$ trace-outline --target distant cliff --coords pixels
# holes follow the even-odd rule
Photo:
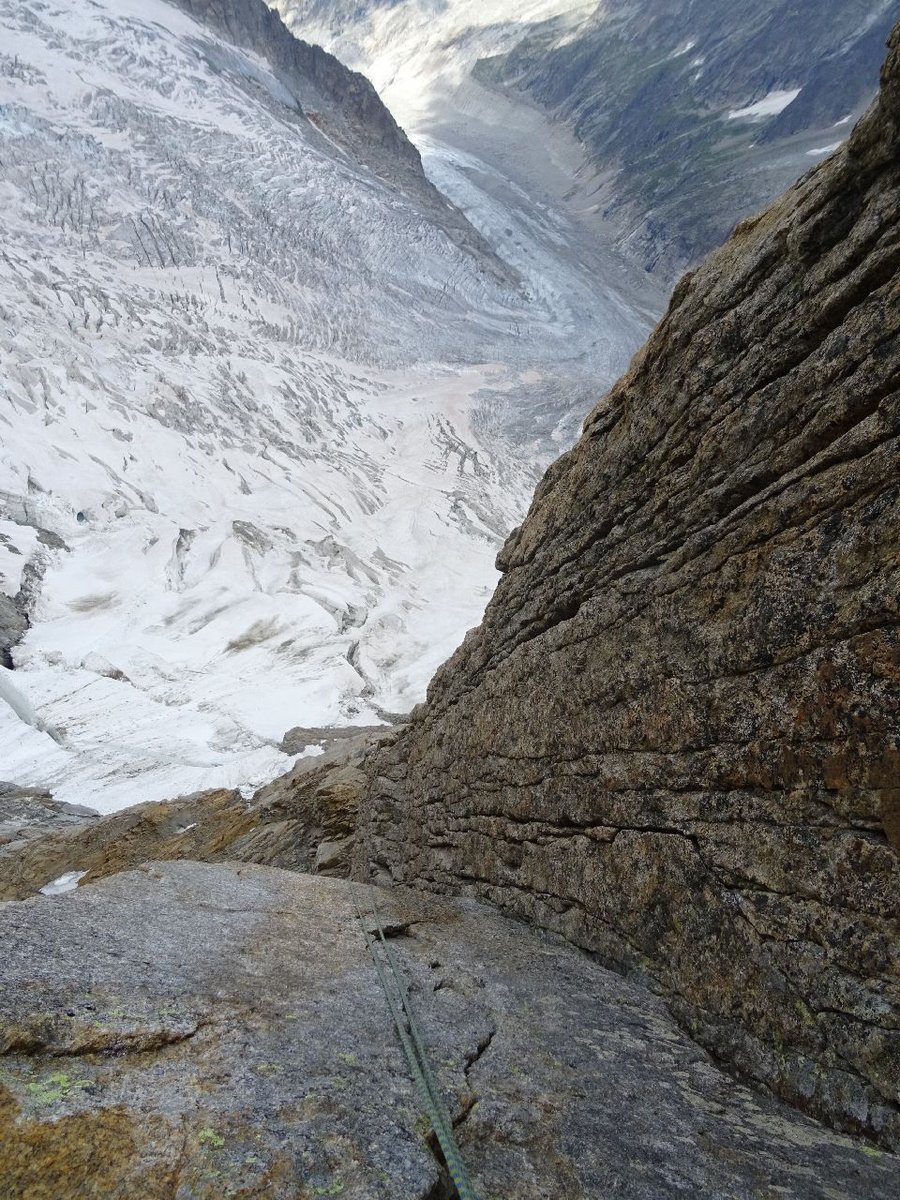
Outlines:
[[[719,1058],[818,1117],[900,1146],[900,921],[898,714],[900,710],[898,455],[900,432],[900,26],[893,33],[880,96],[845,145],[678,284],[666,315],[623,379],[589,416],[580,443],[548,470],[527,517],[498,556],[504,575],[480,625],[438,674],[410,726],[369,761],[370,789],[357,849],[357,875],[479,895],[556,931],[660,989],[686,1027]]]
[[[798,177],[822,148],[840,142],[875,93],[885,39],[900,14],[900,0],[820,0],[813,6],[776,0],[748,0],[738,7],[726,0],[608,0],[574,32],[552,20],[536,26],[510,53],[481,61],[475,72],[482,81],[522,91],[575,131],[599,170],[594,202],[623,229],[623,244],[650,269],[672,277],[723,241],[737,220],[759,209]]]
[[[518,282],[518,274],[505,264],[462,214],[426,178],[419,153],[364,75],[350,69],[325,50],[294,36],[263,0],[170,0],[174,4],[232,44],[261,55],[309,121],[386,183],[413,196],[417,206],[434,219],[462,249],[474,254],[491,274],[512,285]]]
[[[368,78],[346,67],[323,49],[296,38],[287,30],[280,17],[260,0],[173,0],[176,5],[236,45],[255,51],[266,60],[309,116],[320,114],[366,158],[377,147],[414,171],[421,173],[420,155],[380,99]]]

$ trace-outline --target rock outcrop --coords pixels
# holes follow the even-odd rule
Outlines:
[[[35,1200],[168,1200],[172,1198],[298,1200],[340,1195],[343,1200],[441,1200],[455,1194],[425,1135],[423,1116],[362,932],[356,904],[366,910],[368,889],[259,866],[155,863],[55,899],[40,898],[0,907],[0,1195]],[[481,1197],[570,1200],[613,1194],[625,1200],[657,1200],[663,1196],[891,1200],[900,1160],[852,1141],[734,1083],[673,1023],[660,1000],[561,943],[474,905],[394,892],[377,900],[465,1157]]]
[[[28,621],[27,616],[13,598],[7,596],[0,592],[0,665],[9,669],[13,669],[12,648],[24,637],[28,627]]]
[[[50,792],[40,788],[24,787],[5,781],[0,781],[0,855],[9,844],[23,844],[33,837],[43,837],[50,828],[56,831],[72,827],[83,827],[88,821],[97,819],[97,812],[84,806],[55,801]]]
[[[242,861],[328,875],[348,875],[359,803],[367,781],[360,765],[367,750],[394,730],[374,728],[331,732],[331,745],[318,757],[300,759],[290,772],[262,788],[248,800],[236,789],[215,789],[163,802],[148,802],[102,817],[78,806],[57,803],[47,794],[0,783],[0,901],[30,898],[57,879],[76,873],[85,885],[152,860]],[[314,741],[316,730],[309,730],[306,745]]]
[[[837,1127],[900,1145],[900,885],[898,719],[900,556],[898,450],[900,416],[900,27],[892,35],[879,98],[847,144],[678,284],[666,316],[621,381],[589,416],[580,443],[548,470],[526,519],[498,556],[503,577],[481,624],[439,673],[405,733],[374,756],[356,867],[359,876],[477,895],[558,932],[662,992],[684,1026],[722,1061]]]
[[[40,588],[47,563],[46,548],[66,550],[65,542],[49,530],[44,529],[35,521],[34,526],[37,534],[38,550],[25,564],[15,591],[4,589],[8,586],[0,570],[0,667],[15,669],[13,650],[24,638],[30,626],[31,616]],[[10,513],[18,523],[29,524],[24,505],[17,506],[8,493],[0,492],[0,519]],[[0,531],[0,551],[6,548],[18,557],[22,553],[9,536]]]

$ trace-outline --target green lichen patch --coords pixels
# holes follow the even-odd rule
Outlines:
[[[29,1097],[38,1105],[49,1105],[68,1098],[73,1092],[84,1091],[92,1086],[93,1081],[88,1079],[74,1079],[64,1072],[54,1072],[40,1079],[27,1083],[25,1090]]]
[[[225,1138],[210,1127],[205,1127],[199,1131],[198,1138],[201,1143],[216,1149],[221,1148],[225,1146]]]

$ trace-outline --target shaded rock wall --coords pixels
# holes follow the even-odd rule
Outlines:
[[[19,588],[15,594],[7,594],[0,590],[0,666],[14,670],[15,664],[13,650],[24,638],[30,626],[32,613],[40,589],[47,563],[47,549],[67,549],[62,539],[50,531],[45,529],[35,520],[34,524],[40,545],[38,552],[31,557],[24,567]],[[31,524],[24,510],[18,511],[9,494],[0,492],[0,515],[16,515],[12,518],[23,524]],[[4,543],[9,544],[9,537],[0,533],[0,548]],[[0,586],[4,582],[0,576]]]
[[[881,95],[847,145],[736,234],[674,292],[669,311],[624,378],[588,417],[581,442],[552,467],[537,490],[529,516],[500,553],[502,579],[483,621],[438,674],[409,728],[368,762],[372,785],[358,842],[357,875],[475,894],[553,929],[662,990],[682,1022],[717,1056],[811,1113],[895,1145],[900,1144],[900,869],[897,838],[900,543],[897,500],[900,366],[900,28],[893,33]]]

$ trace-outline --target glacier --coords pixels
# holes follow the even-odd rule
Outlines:
[[[373,170],[298,108],[265,58],[229,43],[165,0],[0,0],[0,194],[4,215],[0,269],[0,591],[12,599],[28,584],[30,627],[3,675],[18,704],[0,703],[0,779],[52,789],[56,798],[106,811],[211,787],[255,787],[290,767],[280,741],[288,727],[367,724],[390,720],[422,700],[429,677],[477,621],[495,582],[496,548],[522,517],[543,466],[575,437],[582,415],[625,366],[662,303],[658,290],[589,238],[563,211],[467,143],[420,135],[428,173],[500,256],[459,243],[457,218]]]

